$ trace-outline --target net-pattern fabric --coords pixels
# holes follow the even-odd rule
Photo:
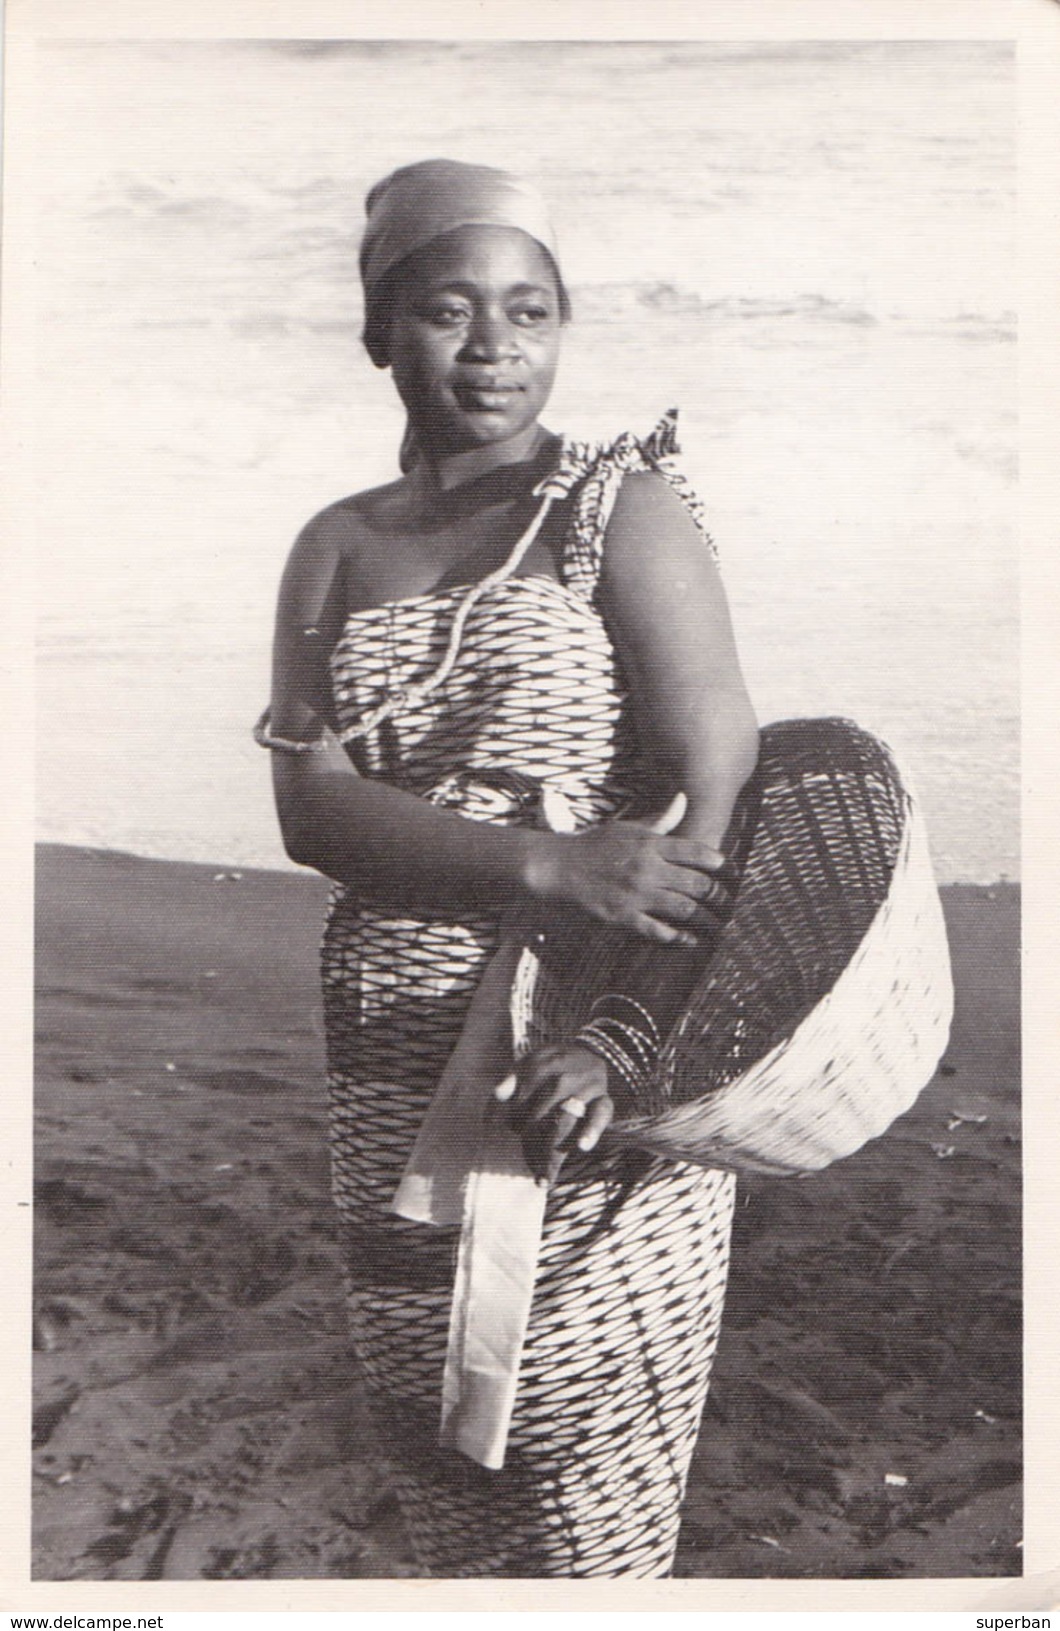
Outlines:
[[[453,1231],[405,1222],[387,1209],[498,932],[498,919],[486,914],[449,918],[387,915],[339,886],[332,893],[323,946],[333,1186],[340,1219],[353,1345],[378,1413],[411,1538],[425,1572],[447,1578],[662,1576],[671,1568],[685,1481],[704,1401],[723,1303],[733,1196],[731,1176],[621,1148],[572,1158],[551,1191],[506,1466],[494,1473],[436,1445],[456,1243]],[[563,792],[580,827],[615,815],[644,792],[626,685],[596,600],[609,507],[627,470],[656,470],[689,498],[673,459],[672,422],[654,437],[595,450],[569,443],[549,483],[573,501],[558,581],[538,574],[509,578],[472,606],[453,667],[438,689],[398,710],[349,749],[359,770],[478,820],[528,823],[543,785]],[[341,728],[419,681],[441,661],[460,588],[359,611],[349,618],[332,655],[333,693]]]

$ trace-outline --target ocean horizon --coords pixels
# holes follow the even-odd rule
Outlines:
[[[272,610],[285,555],[304,520],[335,498],[393,477],[402,418],[387,376],[372,369],[361,348],[356,253],[366,187],[394,165],[438,154],[517,167],[539,178],[553,202],[575,315],[547,425],[591,439],[647,430],[676,403],[685,458],[716,537],[751,692],[762,721],[811,713],[851,716],[895,746],[923,800],[939,879],[986,882],[1018,876],[1018,624],[1014,61],[1006,42],[583,42],[121,42],[42,45],[39,76],[37,543],[39,594],[39,839],[227,866],[287,867],[272,813],[267,762],[249,732],[267,697]]]

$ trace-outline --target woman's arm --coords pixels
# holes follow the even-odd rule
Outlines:
[[[296,543],[281,584],[275,639],[271,727],[274,737],[322,742],[312,753],[274,753],[274,789],[283,838],[290,857],[356,889],[375,904],[412,911],[491,909],[519,902],[574,905],[605,921],[622,924],[648,938],[673,942],[688,934],[683,924],[710,883],[709,870],[717,861],[709,847],[693,839],[661,839],[632,827],[615,826],[578,838],[474,822],[378,781],[360,777],[336,735],[327,658],[344,624],[347,517],[333,510],[309,524]]]
[[[601,588],[603,608],[629,681],[641,747],[653,764],[660,789],[659,807],[676,792],[684,793],[688,806],[677,833],[706,843],[725,855],[737,798],[754,771],[759,751],[759,730],[739,662],[727,600],[716,564],[685,505],[660,475],[646,473],[627,476],[617,498],[606,541]],[[675,1019],[701,970],[719,925],[716,911],[709,903],[696,908],[688,921],[702,933],[699,947],[662,958],[645,948],[632,947],[622,989],[650,1010],[662,1035]]]
[[[617,497],[607,533],[601,582],[602,607],[629,681],[641,747],[653,765],[663,798],[681,790],[689,802],[681,831],[721,849],[738,794],[754,769],[758,752],[757,724],[740,668],[726,599],[718,570],[689,512],[664,478],[651,472],[627,476]]]
[[[758,754],[758,729],[739,665],[727,604],[718,571],[692,518],[663,477],[646,473],[625,478],[607,532],[601,586],[602,607],[629,681],[641,747],[653,767],[660,810],[677,791],[685,794],[688,809],[677,832],[723,852],[738,795],[753,772]],[[543,1176],[556,1173],[563,1148],[581,1119],[556,1113],[563,1101],[573,1097],[589,1108],[578,1143],[591,1148],[614,1114],[636,1110],[636,1097],[622,1074],[584,1046],[570,1041],[539,1051],[520,1064],[513,1100],[513,1120],[522,1127],[531,1167]],[[673,948],[664,953],[633,942],[624,969],[613,1037],[623,1043],[622,1025],[631,1025],[648,1037],[665,1035],[702,970],[718,922],[709,905],[686,898],[673,911],[701,936],[697,949]],[[637,1059],[639,1045],[632,1043],[628,1057]]]
[[[530,833],[470,822],[399,789],[360,776],[337,736],[328,659],[342,629],[345,615],[345,553],[341,518],[329,511],[308,525],[296,542],[281,582],[274,643],[270,726],[273,736],[297,740],[321,740],[320,748],[303,754],[273,753],[273,787],[286,852],[295,861],[360,890],[375,903],[408,910],[502,906],[521,897],[530,860]]]

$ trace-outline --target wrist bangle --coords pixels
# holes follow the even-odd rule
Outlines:
[[[597,1055],[624,1084],[634,1097],[642,1084],[630,1063],[618,1050],[613,1048],[603,1037],[589,1033],[586,1028],[576,1034],[575,1041]]]
[[[612,1066],[634,1095],[643,1089],[649,1079],[658,1051],[642,1034],[627,1026],[596,1020],[591,1020],[576,1032],[575,1041],[597,1054]]]
[[[321,725],[319,736],[303,740],[274,735],[271,730],[271,710],[266,708],[253,728],[253,738],[258,745],[268,750],[294,754],[301,754],[323,750],[327,745],[325,727]]]
[[[656,1020],[649,1010],[632,997],[619,993],[607,993],[595,998],[590,1013],[591,1020],[613,1020],[617,1023],[630,1024],[630,1011],[640,1018],[646,1030],[636,1027],[657,1050],[662,1041]],[[621,1018],[625,1012],[625,1021]]]
[[[651,1069],[658,1051],[657,1047],[636,1028],[612,1020],[594,1019],[589,1022],[587,1028],[593,1036],[604,1036],[639,1069],[646,1071]]]

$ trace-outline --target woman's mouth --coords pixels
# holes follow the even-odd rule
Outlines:
[[[502,411],[510,405],[512,398],[520,392],[521,387],[513,383],[489,381],[478,382],[464,380],[453,386],[454,394],[462,407],[478,412]]]

